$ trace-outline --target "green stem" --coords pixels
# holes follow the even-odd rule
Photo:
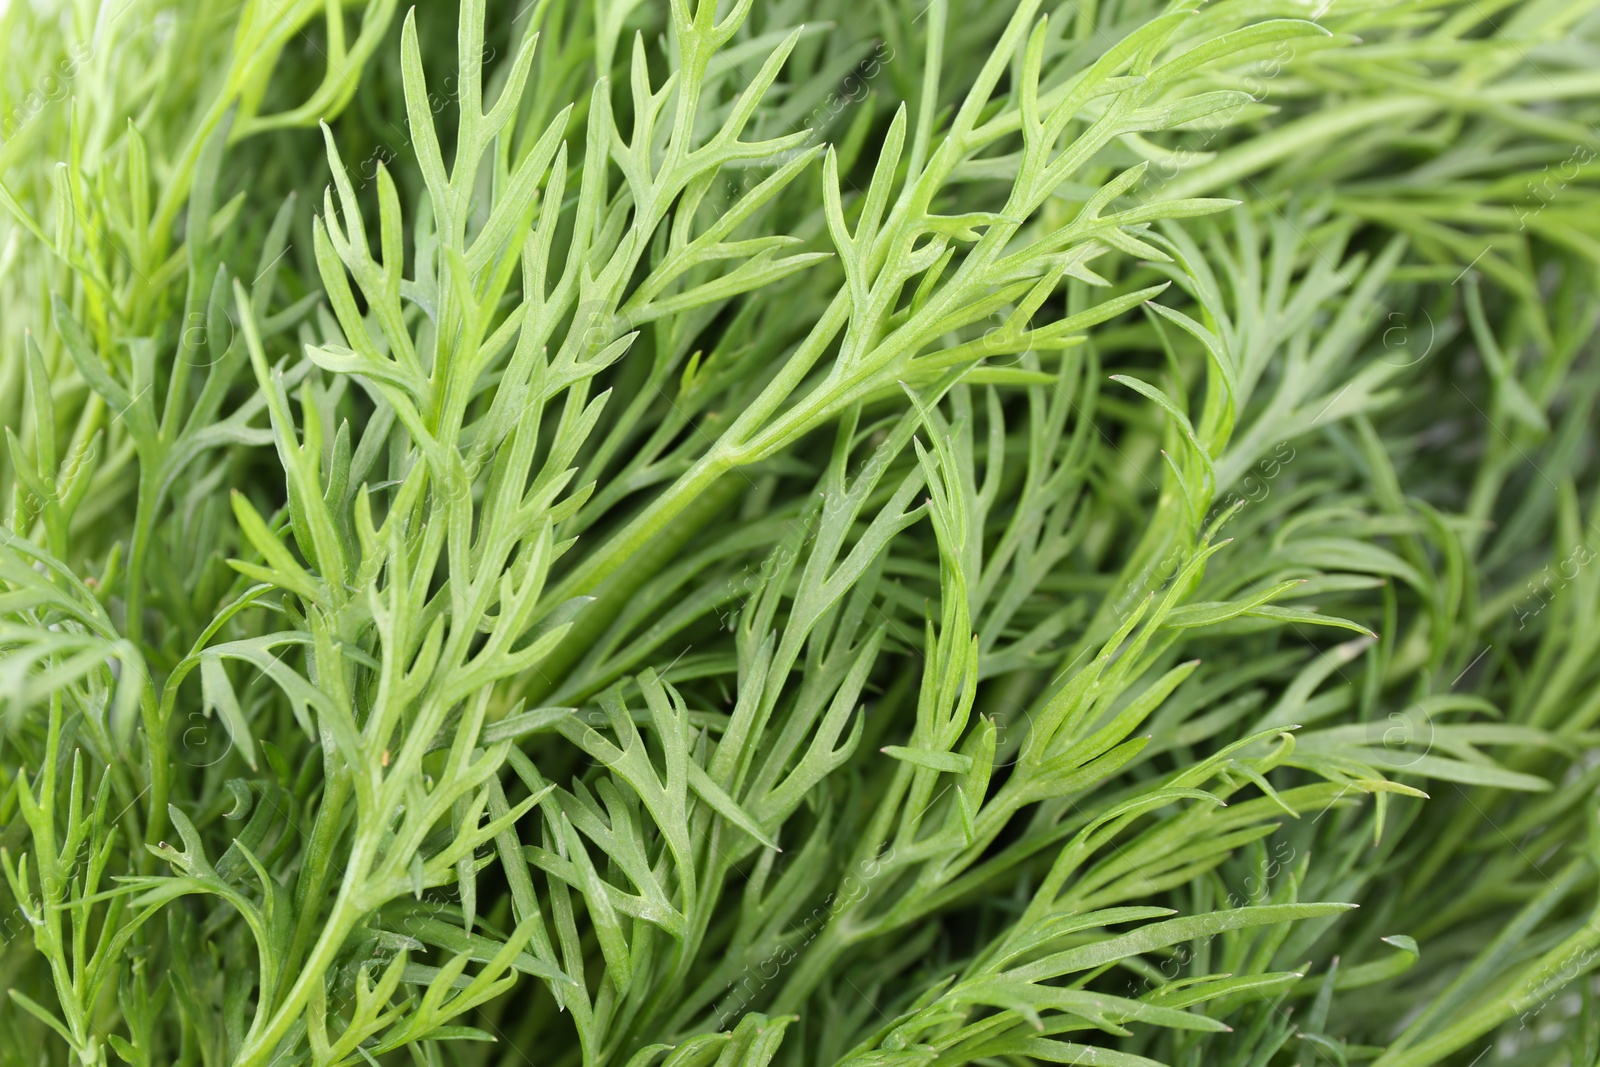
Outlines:
[[[747,486],[741,480],[721,478],[732,466],[726,465],[703,478],[690,482],[687,477],[670,489],[601,549],[593,559],[609,553],[614,557],[600,579],[585,587],[577,583],[583,568],[568,577],[546,602],[553,606],[593,590],[596,598],[578,617],[566,637],[539,666],[535,678],[525,683],[524,695],[531,701],[542,701],[557,692],[573,667],[618,616],[635,590],[668,563]]]
[[[1282,127],[1269,136],[1257,138],[1221,154],[1217,159],[1177,178],[1162,190],[1168,199],[1182,199],[1214,192],[1286,158],[1325,146],[1353,132],[1381,128],[1387,123],[1409,115],[1420,121],[1443,106],[1443,102],[1419,97],[1383,97],[1378,99],[1317,113]]]
[[[256,1067],[269,1061],[278,1044],[301,1017],[315,983],[321,983],[355,925],[371,910],[371,905],[359,898],[378,846],[378,833],[364,832],[358,827],[340,889],[310,956],[297,968],[292,955],[281,973],[298,973],[298,978],[273,1010],[266,990],[254,1023],[232,1067]],[[344,797],[326,795],[322,810],[340,812],[344,806]],[[317,883],[319,890],[326,875],[327,858],[332,854],[332,847],[312,852],[323,857]],[[303,906],[306,901],[317,899],[312,896],[300,898],[302,924],[308,912],[314,915],[316,908]],[[271,1022],[261,1026],[269,1010]],[[334,780],[346,779],[348,775],[336,775]]]
[[[144,572],[159,493],[157,480],[160,464],[156,462],[146,462],[142,456],[133,533],[125,582],[126,589],[124,631],[131,644],[142,653],[143,638]]]
[[[157,845],[166,831],[166,815],[170,792],[169,744],[168,729],[170,718],[164,714],[148,683],[141,700],[142,713],[149,759],[150,813],[145,832],[145,844]],[[140,858],[141,867],[148,867],[154,858],[147,850]],[[130,801],[128,808],[134,807]]]
[[[308,858],[296,886],[295,901],[297,916],[295,936],[285,957],[285,972],[294,970],[305,953],[318,926],[317,902],[324,898],[333,851],[353,788],[348,771],[337,771],[328,777],[307,847]]]
[[[806,340],[772,380],[701,459],[612,538],[591,555],[550,592],[545,602],[556,606],[573,597],[593,592],[725,473],[760,456],[746,444],[794,392],[838,330],[844,325],[849,313],[848,293],[840,293]],[[786,416],[787,424],[806,425],[807,415],[790,411]],[[814,416],[821,405],[808,402],[809,397],[798,406]]]
[[[247,1039],[235,1062],[233,1067],[256,1067],[267,1062],[278,1044],[301,1016],[310,996],[313,984],[322,982],[324,974],[334,961],[349,934],[364,913],[350,898],[349,886],[352,882],[347,881],[311,955],[299,972],[299,977],[266,1026]]]

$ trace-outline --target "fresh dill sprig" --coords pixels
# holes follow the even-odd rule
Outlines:
[[[0,90],[0,801],[0,1063],[233,1066],[542,1063],[587,1067],[979,1064],[1600,1063],[1591,974],[1600,962],[1596,612],[1595,152],[1593,3],[1381,3],[698,0],[395,5],[135,0],[13,4],[0,11],[8,65]]]

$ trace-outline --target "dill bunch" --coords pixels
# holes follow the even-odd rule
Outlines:
[[[1600,1064],[1600,857],[1595,455],[1600,19],[1588,2],[804,0],[469,0],[419,9],[292,0],[16,0],[0,9],[0,723],[0,1064],[742,1067],[954,1065]]]

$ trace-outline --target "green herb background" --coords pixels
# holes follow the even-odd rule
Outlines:
[[[0,1065],[738,1067],[1084,1064],[1222,1067],[1600,1065],[1600,462],[1593,430],[1600,384],[1600,5],[1592,0],[428,0],[0,0],[0,988]]]

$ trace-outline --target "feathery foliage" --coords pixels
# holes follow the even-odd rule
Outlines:
[[[0,1065],[850,1067],[933,1065],[1599,1064],[1600,746],[1600,472],[1595,448],[1600,16],[1589,1],[889,0],[543,0],[429,5],[258,0],[12,0],[0,10],[0,774]]]

